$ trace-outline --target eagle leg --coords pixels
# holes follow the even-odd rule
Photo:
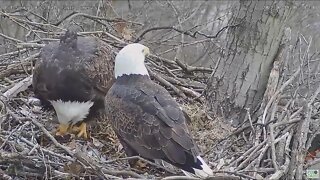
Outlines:
[[[81,137],[82,136],[86,139],[88,138],[87,131],[87,126],[85,122],[83,122],[79,125],[81,126],[75,127],[73,127],[73,131],[77,131],[78,132],[77,137]]]
[[[68,130],[69,126],[68,124],[60,124],[57,130],[56,135],[58,136],[62,136],[66,134]]]

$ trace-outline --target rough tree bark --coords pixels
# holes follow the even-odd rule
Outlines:
[[[229,27],[223,51],[208,82],[206,93],[207,105],[212,112],[236,124],[243,121],[248,108],[252,114],[258,110],[266,88],[270,72],[272,68],[275,57],[279,49],[284,29],[292,13],[292,8],[291,4],[285,1],[240,1],[240,4],[234,8],[232,17],[229,22]]]

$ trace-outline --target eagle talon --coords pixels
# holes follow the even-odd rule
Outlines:
[[[87,124],[83,122],[79,125],[81,126],[76,127],[78,126],[73,126],[72,129],[73,132],[78,132],[77,137],[81,138],[79,137],[83,136],[86,140],[88,137],[87,133],[86,128],[87,130],[86,125]]]
[[[67,124],[60,124],[57,130],[56,135],[59,136],[64,136],[68,131],[69,125]]]

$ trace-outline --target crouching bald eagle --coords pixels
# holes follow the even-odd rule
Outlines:
[[[181,109],[177,102],[171,96],[166,89],[152,81],[144,64],[145,56],[149,53],[149,49],[143,45],[139,44],[131,44],[124,47],[117,55],[115,61],[115,82],[107,93],[106,100],[106,115],[110,121],[114,130],[123,146],[127,156],[132,156],[139,155],[147,159],[152,160],[160,159],[165,161],[182,169],[186,175],[193,174],[200,177],[206,177],[213,174],[212,170],[209,167],[199,155],[198,149],[186,125],[186,119],[189,118]]]
[[[36,97],[40,99],[42,105],[46,107],[53,107],[57,115],[58,120],[60,124],[56,135],[63,135],[70,131],[78,132],[78,137],[87,138],[86,122],[104,112],[104,99],[113,79],[113,57],[111,49],[107,44],[97,38],[91,37],[77,37],[77,33],[68,31],[60,38],[60,42],[56,42],[48,44],[41,50],[40,57],[36,63],[33,76],[33,89]]]

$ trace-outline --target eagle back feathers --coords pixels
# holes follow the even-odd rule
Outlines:
[[[60,42],[56,42],[48,44],[41,50],[40,57],[36,63],[33,78],[33,86],[36,96],[44,100],[57,100],[60,98],[66,101],[72,100],[85,101],[91,99],[96,95],[104,96],[110,86],[110,82],[113,77],[113,60],[114,56],[112,53],[112,49],[105,42],[93,37],[77,37],[76,33],[70,32],[68,31],[65,35],[61,37]]]
[[[112,124],[119,138],[127,143],[139,154],[140,154],[146,158],[153,159],[157,158],[166,160],[174,164],[184,164],[186,161],[195,160],[198,153],[197,147],[187,129],[185,114],[182,111],[179,106],[164,88],[152,82],[147,76],[135,75],[125,76],[118,78],[107,94],[106,99],[106,113]]]

